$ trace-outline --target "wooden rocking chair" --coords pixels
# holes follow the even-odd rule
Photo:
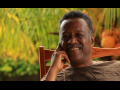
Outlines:
[[[39,54],[39,59],[40,73],[40,81],[47,72],[50,66],[45,66],[45,62],[51,60],[51,57],[54,52],[54,50],[46,49],[44,49],[44,46],[39,46],[39,52],[38,50]],[[116,56],[120,56],[120,47],[118,48],[105,48],[93,47],[92,52],[92,59],[98,58],[106,56],[110,56],[115,55]],[[69,65],[65,65],[64,68],[68,66]]]

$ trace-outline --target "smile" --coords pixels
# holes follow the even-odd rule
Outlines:
[[[71,56],[73,56],[80,55],[82,52],[82,47],[72,47],[68,49],[67,49],[66,53]]]
[[[68,49],[71,50],[78,50],[80,48],[70,48],[72,49]]]

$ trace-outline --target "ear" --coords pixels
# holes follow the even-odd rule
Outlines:
[[[94,45],[94,35],[92,35],[91,38],[91,49]]]

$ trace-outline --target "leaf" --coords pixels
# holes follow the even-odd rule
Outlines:
[[[113,26],[115,24],[116,16],[117,16],[116,12],[116,8],[113,8],[113,14],[112,12],[113,16]]]
[[[103,22],[103,20],[107,10],[108,10],[108,8],[104,8],[106,9],[103,9],[103,11],[101,15],[100,19],[97,24],[95,32],[95,37],[97,34],[99,29],[100,30],[101,30],[100,25],[101,27],[101,22]]]
[[[117,8],[117,19],[120,15],[120,8]]]
[[[6,72],[11,72],[12,71],[12,67],[10,67],[10,66],[6,64],[6,65],[0,68],[0,71],[3,72],[3,71]]]

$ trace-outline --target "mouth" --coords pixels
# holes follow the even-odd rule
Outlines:
[[[71,54],[69,53],[74,54],[79,53],[83,51],[83,45],[81,44],[71,44],[73,45],[69,45],[65,48],[67,49],[65,50],[67,54]]]
[[[81,47],[77,48],[78,47],[74,47],[67,50],[72,51],[81,49]]]
[[[82,50],[83,52],[82,47],[70,47],[72,48],[68,48],[66,52],[67,53],[69,58],[79,56],[82,52]]]
[[[72,48],[68,48],[67,51],[68,52],[72,51],[73,53],[73,51],[82,50],[82,47],[70,47]]]

